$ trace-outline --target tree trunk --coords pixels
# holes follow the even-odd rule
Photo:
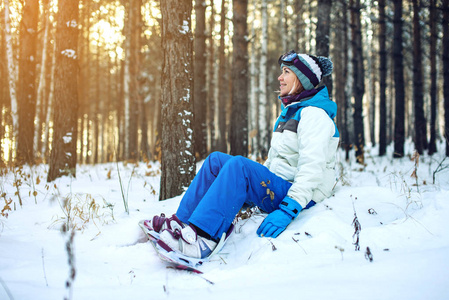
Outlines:
[[[85,125],[81,134],[85,135],[86,144],[85,147],[85,151],[86,155],[84,161],[86,163],[92,163],[93,161],[92,157],[93,149],[91,122],[94,118],[94,115],[92,115],[91,107],[93,100],[91,94],[92,71],[91,73],[92,56],[90,47],[91,31],[91,13],[93,8],[94,2],[87,0],[84,1],[87,10],[86,17],[86,21],[87,25],[85,27],[86,33],[86,37],[83,41],[86,47],[85,58],[86,64],[85,73],[82,79],[85,80],[84,84],[83,95],[81,98],[81,107],[84,111],[85,119]]]
[[[430,124],[430,135],[429,148],[428,150],[430,155],[434,154],[437,150],[436,141],[436,130],[437,108],[437,68],[436,64],[437,52],[436,48],[438,37],[436,22],[436,16],[437,18],[435,0],[430,0],[430,8],[429,6],[430,13],[429,17],[430,33],[430,77],[431,81],[430,86],[431,119]]]
[[[55,78],[55,96],[54,133],[49,171],[47,181],[50,182],[61,176],[67,175],[76,176],[76,154],[77,132],[78,89],[78,54],[77,50],[78,34],[78,0],[60,0],[58,5],[56,43],[56,64],[57,66]]]
[[[116,88],[114,85],[114,79],[113,81],[114,76],[110,70],[113,70],[113,63],[111,59],[108,59],[107,66],[108,64],[107,81],[109,87],[107,91],[107,102],[105,112],[105,122],[107,125],[106,129],[107,139],[107,146],[105,150],[106,152],[106,162],[114,162],[114,135],[116,128],[116,119],[113,117],[114,113],[114,109],[113,92]]]
[[[218,76],[219,80],[218,84],[219,88],[218,101],[218,128],[217,151],[227,153],[226,120],[226,93],[227,95],[226,89],[228,88],[226,80],[226,64],[225,43],[225,39],[226,15],[227,9],[226,4],[227,0],[222,0],[221,10],[220,33],[219,61],[219,65]]]
[[[8,75],[6,63],[0,63],[0,124],[7,124],[6,112],[9,111],[9,107],[8,103],[10,102],[8,91]],[[0,28],[0,56],[3,61],[5,61],[6,55],[4,30]],[[4,158],[4,154],[6,150],[3,147],[3,143],[0,143],[0,169],[4,168],[6,165]],[[5,126],[0,126],[0,140],[2,140],[5,135]],[[4,7],[0,11],[0,21],[3,25],[4,17]]]
[[[165,0],[161,2],[162,22],[162,46],[164,53],[164,60],[162,74],[162,156],[160,200],[167,199],[179,195],[188,187],[196,172],[192,133],[193,119],[193,102],[191,98],[193,69],[192,65],[193,51],[191,27],[191,20],[192,2],[188,0]]]
[[[248,61],[247,22],[248,4],[247,0],[233,0],[233,22],[234,26],[233,47],[232,82],[232,100],[231,127],[230,133],[231,155],[241,155],[246,157],[248,154]]]
[[[268,112],[267,85],[267,66],[268,44],[268,17],[267,0],[262,0],[262,5],[261,9],[262,21],[261,49],[260,57],[259,76],[259,117],[258,115],[259,123],[259,147],[260,155],[262,159],[266,159],[268,152],[269,146],[269,135],[268,131],[270,130],[268,124]]]
[[[44,144],[43,142],[41,151],[44,157],[44,161],[48,162],[50,154],[49,155],[50,128],[50,124],[53,117],[54,106],[53,106],[55,95],[54,93],[55,89],[55,84],[56,62],[56,46],[57,45],[53,44],[51,55],[52,59],[51,63],[50,78],[49,82],[50,84],[47,104],[45,116],[45,128],[43,136]],[[56,38],[56,34],[55,30],[52,30],[52,36],[55,41]]]
[[[288,48],[288,43],[289,37],[286,19],[285,15],[287,11],[286,9],[286,5],[285,0],[280,0],[280,4],[279,13],[280,14],[279,21],[279,30],[281,42],[282,48],[281,46],[282,51],[286,52]]]
[[[129,76],[130,84],[129,89],[130,97],[129,110],[128,114],[129,118],[129,130],[126,134],[129,141],[128,148],[129,159],[136,160],[138,159],[139,150],[138,143],[138,123],[139,117],[138,102],[138,84],[137,79],[140,73],[140,67],[138,63],[139,41],[140,37],[137,35],[140,31],[136,29],[136,20],[141,16],[140,12],[141,8],[138,4],[138,1],[129,1],[131,14],[129,22],[131,31],[129,36],[131,40],[130,47],[130,58],[129,56],[130,63]]]
[[[207,63],[206,48],[206,21],[205,17],[206,5],[205,1],[196,1],[195,10],[196,19],[195,38],[194,46],[195,50],[194,77],[194,121],[195,155],[200,160],[204,159],[207,155],[207,120],[206,116],[207,108],[206,61]]]
[[[379,0],[379,52],[379,83],[380,87],[379,94],[380,101],[379,102],[379,112],[380,116],[379,125],[379,156],[383,156],[386,154],[387,140],[387,127],[386,100],[387,78],[387,61],[386,38],[386,27],[385,0]]]
[[[97,43],[96,52],[93,63],[95,67],[95,79],[94,83],[95,88],[94,99],[93,103],[91,105],[93,120],[92,118],[93,128],[93,164],[97,164],[101,161],[100,157],[101,155],[100,151],[101,143],[101,115],[101,104],[103,99],[101,96],[101,82],[100,59],[100,50],[99,43]],[[97,31],[99,37],[101,32]]]
[[[443,30],[443,59],[442,57],[443,63],[443,78],[444,84],[443,83],[444,106],[445,111],[444,114],[444,131],[446,143],[446,156],[449,156],[449,23],[446,21],[449,20],[449,0],[443,0],[443,16],[442,20]]]
[[[294,29],[295,27],[294,36],[295,44],[295,49],[302,50],[301,52],[304,52],[306,50],[305,43],[306,42],[304,37],[306,32],[305,28],[305,24],[302,13],[295,13],[294,16],[295,24]],[[305,0],[294,0],[294,11],[297,12],[302,12],[302,11],[306,6],[305,4]],[[288,51],[284,49],[283,49],[283,51]]]
[[[378,58],[376,54],[375,46],[375,42],[374,38],[368,38],[365,40],[367,43],[367,47],[366,51],[367,55],[367,62],[368,66],[367,70],[368,76],[367,75],[369,94],[368,100],[369,106],[369,115],[368,119],[369,131],[371,146],[373,148],[376,144],[376,110],[378,78],[377,67],[377,62]],[[365,32],[375,32],[375,27],[373,23],[369,22],[369,23],[365,25]],[[373,11],[372,7],[370,7],[368,17],[371,19],[375,19],[376,17]]]
[[[117,141],[116,160],[119,161],[123,160],[125,157],[126,137],[125,136],[126,129],[125,114],[125,62],[117,57],[117,69],[121,71],[117,75],[117,94],[118,98],[116,103],[117,119],[118,128],[117,131],[118,134]]]
[[[413,97],[414,101],[415,123],[415,147],[419,154],[423,154],[425,148],[427,150],[427,138],[426,121],[424,113],[423,85],[422,64],[421,34],[420,16],[419,18],[420,10],[420,4],[418,0],[413,0]]]
[[[124,114],[125,112],[124,122],[125,126],[124,131],[125,144],[124,153],[124,159],[130,159],[134,160],[137,159],[137,151],[138,147],[137,142],[137,127],[138,113],[136,105],[137,89],[136,75],[138,74],[136,60],[136,44],[134,18],[136,15],[136,1],[131,1],[126,4],[127,8],[127,12],[125,28],[125,36],[126,34],[125,47],[124,76],[124,82],[123,86],[124,92]]]
[[[149,125],[148,116],[148,112],[146,103],[145,98],[145,89],[146,79],[144,75],[140,73],[138,79],[138,106],[140,125],[141,134],[140,143],[140,157],[146,161],[151,157],[150,149],[148,123]],[[140,9],[143,5],[142,0],[138,0],[138,4],[139,10],[137,11],[138,17],[136,23],[136,31],[138,31],[137,36],[138,46],[136,50],[139,61],[139,66],[143,65],[145,60],[144,56],[141,52],[141,49],[145,42],[143,36],[144,23],[143,22],[143,17]]]
[[[349,150],[351,149],[352,141],[350,133],[353,130],[349,130],[350,126],[349,109],[349,99],[346,87],[348,79],[348,32],[347,3],[343,2],[338,4],[338,19],[337,24],[341,24],[336,33],[336,40],[342,41],[336,44],[334,50],[335,75],[336,81],[338,87],[335,91],[336,98],[336,102],[339,108],[337,111],[337,126],[340,132],[341,147],[346,151],[346,159],[349,159]]]
[[[7,102],[9,102],[9,96],[7,92],[7,74],[6,69],[4,63],[0,63],[0,124],[6,124],[6,117],[5,119],[3,111],[7,112],[7,106],[8,108]],[[0,29],[0,57],[3,61],[6,57],[5,54],[4,31]],[[2,143],[0,141],[0,170],[6,166],[4,159],[4,151]],[[2,140],[5,134],[5,126],[0,126],[0,140]],[[3,9],[0,9],[0,16],[2,17],[4,16]]]
[[[37,155],[43,156],[43,153],[39,153],[40,149],[40,141],[42,138],[42,132],[43,124],[45,127],[45,123],[43,123],[45,109],[45,103],[47,84],[47,74],[48,58],[50,41],[49,37],[50,33],[50,27],[51,27],[49,19],[50,15],[50,11],[49,0],[43,0],[43,14],[44,22],[43,20],[44,34],[42,44],[41,62],[40,64],[41,66],[39,76],[38,86],[36,96],[36,125],[34,129],[33,152]]]
[[[12,148],[17,150],[17,144],[19,125],[18,107],[17,90],[16,88],[17,84],[17,71],[18,71],[14,57],[13,50],[13,45],[11,33],[10,15],[10,11],[9,0],[4,0],[4,22],[5,26],[4,35],[6,47],[7,74],[8,80],[9,95],[11,103],[11,112],[13,132],[12,135],[13,143],[16,145]]]
[[[330,32],[331,16],[332,4],[332,0],[318,0],[318,6],[319,8],[317,13],[318,20],[316,32],[316,54],[322,56],[328,57],[329,55]],[[329,91],[329,94],[332,100],[332,91],[333,87],[332,76],[328,76],[323,78],[324,83],[327,87]]]
[[[250,71],[250,97],[249,95],[250,103],[249,110],[250,130],[249,134],[250,148],[250,153],[256,156],[259,151],[258,144],[258,103],[257,70],[256,47],[256,34],[254,21],[251,25],[251,48]],[[252,0],[252,19],[255,20],[256,16],[256,0]]]
[[[395,109],[394,144],[394,158],[400,158],[404,156],[405,128],[405,90],[404,81],[403,58],[402,49],[403,51],[402,38],[402,30],[403,32],[402,23],[402,0],[394,0],[394,17],[393,21],[394,25],[393,44],[394,79],[395,89]]]
[[[359,164],[364,164],[364,141],[365,143],[364,134],[363,109],[364,83],[363,53],[361,31],[361,9],[360,0],[351,0],[351,10],[352,44],[353,58],[352,56],[353,66],[353,78],[354,80],[353,85],[354,111],[353,115],[354,123],[355,149],[356,159]]]
[[[210,139],[209,143],[210,151],[216,149],[215,126],[215,115],[216,109],[215,78],[216,70],[215,66],[216,62],[215,53],[215,40],[214,36],[215,20],[215,15],[214,2],[215,1],[211,0],[211,16],[209,22],[209,30],[210,34],[209,38],[208,65],[208,87],[207,104],[208,121],[207,119]]]

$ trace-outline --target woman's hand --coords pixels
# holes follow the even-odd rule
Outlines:
[[[288,197],[285,197],[279,206],[279,209],[272,212],[267,216],[257,230],[257,234],[261,237],[271,237],[276,238],[279,234],[283,232],[295,217],[296,218],[299,213],[302,209],[302,206],[296,201]]]
[[[262,224],[258,227],[257,234],[261,237],[271,237],[275,238],[284,231],[286,227],[290,224],[293,219],[291,216],[280,209],[278,209],[269,214],[264,220]]]

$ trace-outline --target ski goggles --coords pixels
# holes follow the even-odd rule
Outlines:
[[[290,66],[294,64],[295,59],[298,59],[298,55],[294,50],[290,50],[290,51],[280,56],[278,60],[278,64],[280,65],[284,64],[285,65]]]

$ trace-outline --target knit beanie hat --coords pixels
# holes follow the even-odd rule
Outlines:
[[[293,51],[291,51],[279,58],[279,62],[281,69],[285,66],[286,67],[293,71],[298,78],[305,90],[311,90],[320,83],[323,77],[328,76],[332,73],[333,67],[333,63],[329,58],[321,56],[316,57],[316,56],[305,54],[297,54]],[[289,60],[284,60],[284,58]]]

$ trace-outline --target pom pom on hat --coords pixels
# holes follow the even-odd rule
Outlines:
[[[333,70],[333,64],[330,58],[325,57],[321,56],[317,56],[318,64],[320,67],[322,71],[322,76],[325,77],[331,75],[331,74]]]

